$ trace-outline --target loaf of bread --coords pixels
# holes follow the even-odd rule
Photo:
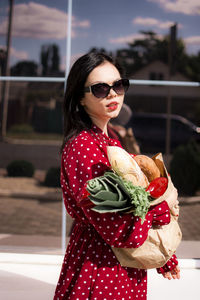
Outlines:
[[[166,172],[164,167],[162,155],[163,154],[159,153],[155,155],[152,157],[153,162],[154,161],[160,172],[160,176],[163,177],[167,176],[166,175]]]
[[[136,186],[147,187],[149,183],[147,178],[143,172],[142,171],[138,164],[130,154],[123,149],[119,147],[113,146],[108,146],[107,149],[108,158],[112,168],[117,174],[128,181],[130,181]]]
[[[141,169],[142,171],[146,176],[149,182],[150,182],[156,178],[161,176],[160,171],[153,159],[145,155],[138,155],[134,157],[135,160]]]

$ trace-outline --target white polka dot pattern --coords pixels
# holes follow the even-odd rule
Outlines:
[[[70,299],[77,300],[95,299],[99,300],[138,299],[146,299],[147,289],[147,283],[146,270],[141,270],[121,267],[111,249],[112,246],[119,247],[139,247],[145,240],[152,223],[158,225],[168,224],[170,220],[169,208],[166,201],[150,209],[143,224],[141,224],[141,220],[131,214],[119,214],[115,213],[105,214],[99,214],[91,210],[91,205],[89,201],[81,201],[87,180],[101,175],[110,167],[106,152],[106,145],[121,146],[119,142],[106,136],[98,127],[94,126],[91,130],[82,132],[65,146],[62,156],[61,175],[61,185],[64,199],[67,211],[76,221],[66,253],[63,264],[59,280],[55,293],[54,300],[66,300]]]

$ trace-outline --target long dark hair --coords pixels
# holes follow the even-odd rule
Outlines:
[[[68,76],[67,82],[67,86],[64,98],[64,105],[63,109],[64,113],[64,137],[63,142],[62,149],[67,141],[72,137],[75,136],[85,129],[90,129],[92,125],[92,122],[89,116],[85,111],[83,107],[80,103],[81,100],[84,96],[84,87],[88,76],[92,70],[104,62],[107,61],[113,64],[118,70],[121,76],[123,75],[123,71],[120,65],[111,57],[103,53],[99,52],[89,52],[81,57],[76,61],[72,67]]]

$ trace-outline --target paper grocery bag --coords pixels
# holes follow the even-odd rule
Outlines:
[[[150,229],[148,235],[147,239],[141,247],[137,248],[112,248],[113,251],[121,265],[123,266],[141,269],[149,269],[161,267],[168,261],[175,252],[181,240],[182,234],[179,226],[176,220],[173,217],[171,221],[168,225],[163,226],[158,229]]]
[[[148,236],[145,242],[140,247],[136,248],[117,248],[111,247],[118,260],[122,266],[135,268],[142,269],[149,269],[161,267],[170,259],[175,252],[181,241],[182,235],[181,231],[176,218],[171,215],[171,220],[168,225],[164,225],[158,228],[151,228],[148,233]],[[151,205],[155,205],[167,199],[171,192],[174,187],[170,177],[167,172],[167,171],[163,162],[162,154],[160,153],[153,157],[154,160],[161,172],[161,176],[166,176],[168,179],[168,187],[165,193],[159,198],[152,201]]]

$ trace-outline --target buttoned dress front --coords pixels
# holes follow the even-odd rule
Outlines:
[[[55,293],[54,300],[66,300],[70,299],[75,300],[123,300],[132,299],[145,300],[147,295],[147,270],[122,267],[116,258],[111,247],[136,248],[143,244],[147,237],[149,228],[151,228],[152,224],[160,225],[169,224],[170,218],[169,207],[165,201],[158,205],[150,209],[146,216],[145,220],[142,225],[140,218],[136,217],[131,213],[127,214],[112,213],[102,214],[95,212],[88,206],[88,202],[82,201],[86,182],[90,179],[102,175],[105,171],[110,169],[110,165],[107,157],[106,150],[106,146],[117,146],[121,147],[119,141],[110,138],[102,131],[94,125],[91,129],[83,131],[76,137],[67,142],[63,150],[61,168],[61,184],[65,205],[69,214],[76,222],[67,248]],[[175,254],[163,268],[159,268],[158,272],[162,272],[172,269],[176,266],[177,262]]]

